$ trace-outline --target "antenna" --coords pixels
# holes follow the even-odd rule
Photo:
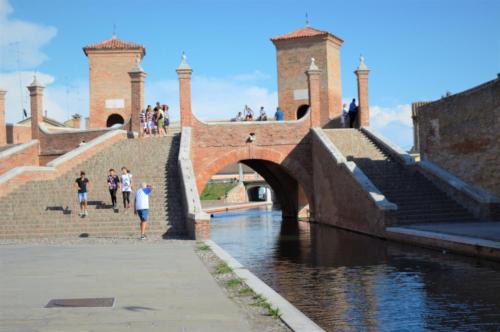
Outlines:
[[[309,16],[308,18],[308,14],[306,11],[305,16],[306,22],[305,26],[308,27],[310,27]]]
[[[113,29],[112,38],[115,39],[117,38],[116,28],[116,24],[114,22],[113,27]]]
[[[19,85],[19,98],[21,109],[22,115],[22,119],[24,119],[26,113],[24,109],[24,104],[22,81],[22,77],[20,61],[20,49],[19,45],[20,43],[21,42],[17,41],[9,44],[16,47],[17,64],[17,68]]]

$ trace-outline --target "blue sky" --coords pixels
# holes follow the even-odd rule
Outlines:
[[[304,26],[307,11],[312,26],[332,33],[344,39],[341,55],[343,98],[348,99],[356,95],[354,70],[361,52],[371,70],[369,91],[373,127],[406,148],[411,147],[411,131],[408,106],[412,101],[437,99],[447,91],[458,92],[496,77],[500,70],[500,1],[493,0],[315,1],[155,1],[108,0],[66,1],[0,0],[0,86],[9,90],[7,116],[8,121],[19,121],[21,101],[19,83],[24,87],[30,80],[34,69],[47,84],[47,106],[49,115],[62,120],[75,112],[88,114],[88,65],[81,46],[111,37],[114,23],[119,38],[144,44],[148,52],[142,64],[148,74],[146,86],[146,102],[152,103],[159,99],[174,106],[178,104],[175,68],[179,65],[181,51],[185,50],[194,72],[193,81],[193,103],[196,114],[203,118],[224,118],[236,112],[247,102],[256,108],[262,104],[272,108],[277,101],[275,49],[269,38]],[[20,64],[17,63],[17,47],[20,51]]]

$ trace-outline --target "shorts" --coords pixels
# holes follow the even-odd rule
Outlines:
[[[146,122],[141,122],[141,128],[146,129],[147,129],[147,126]]]
[[[137,213],[140,219],[141,223],[143,222],[147,222],[148,220],[148,209],[140,209],[142,210],[137,210]]]
[[[85,193],[78,193],[78,201],[81,203],[85,201],[87,201],[87,192],[83,192]]]
[[[163,128],[164,126],[164,121],[165,120],[161,119],[159,120],[158,121],[158,128]]]
[[[154,129],[154,123],[152,121],[148,121],[146,125],[146,128],[150,129]]]

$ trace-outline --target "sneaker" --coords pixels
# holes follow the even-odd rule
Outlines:
[[[140,239],[142,240],[146,240],[147,238],[145,235],[141,235]]]
[[[84,216],[88,216],[88,212],[86,209],[84,212]]]

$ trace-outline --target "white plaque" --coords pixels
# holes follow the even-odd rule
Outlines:
[[[114,108],[124,108],[124,99],[106,99],[105,102],[105,108],[111,109]]]
[[[300,100],[309,99],[308,90],[309,89],[298,89],[293,91],[294,95],[294,100]]]

